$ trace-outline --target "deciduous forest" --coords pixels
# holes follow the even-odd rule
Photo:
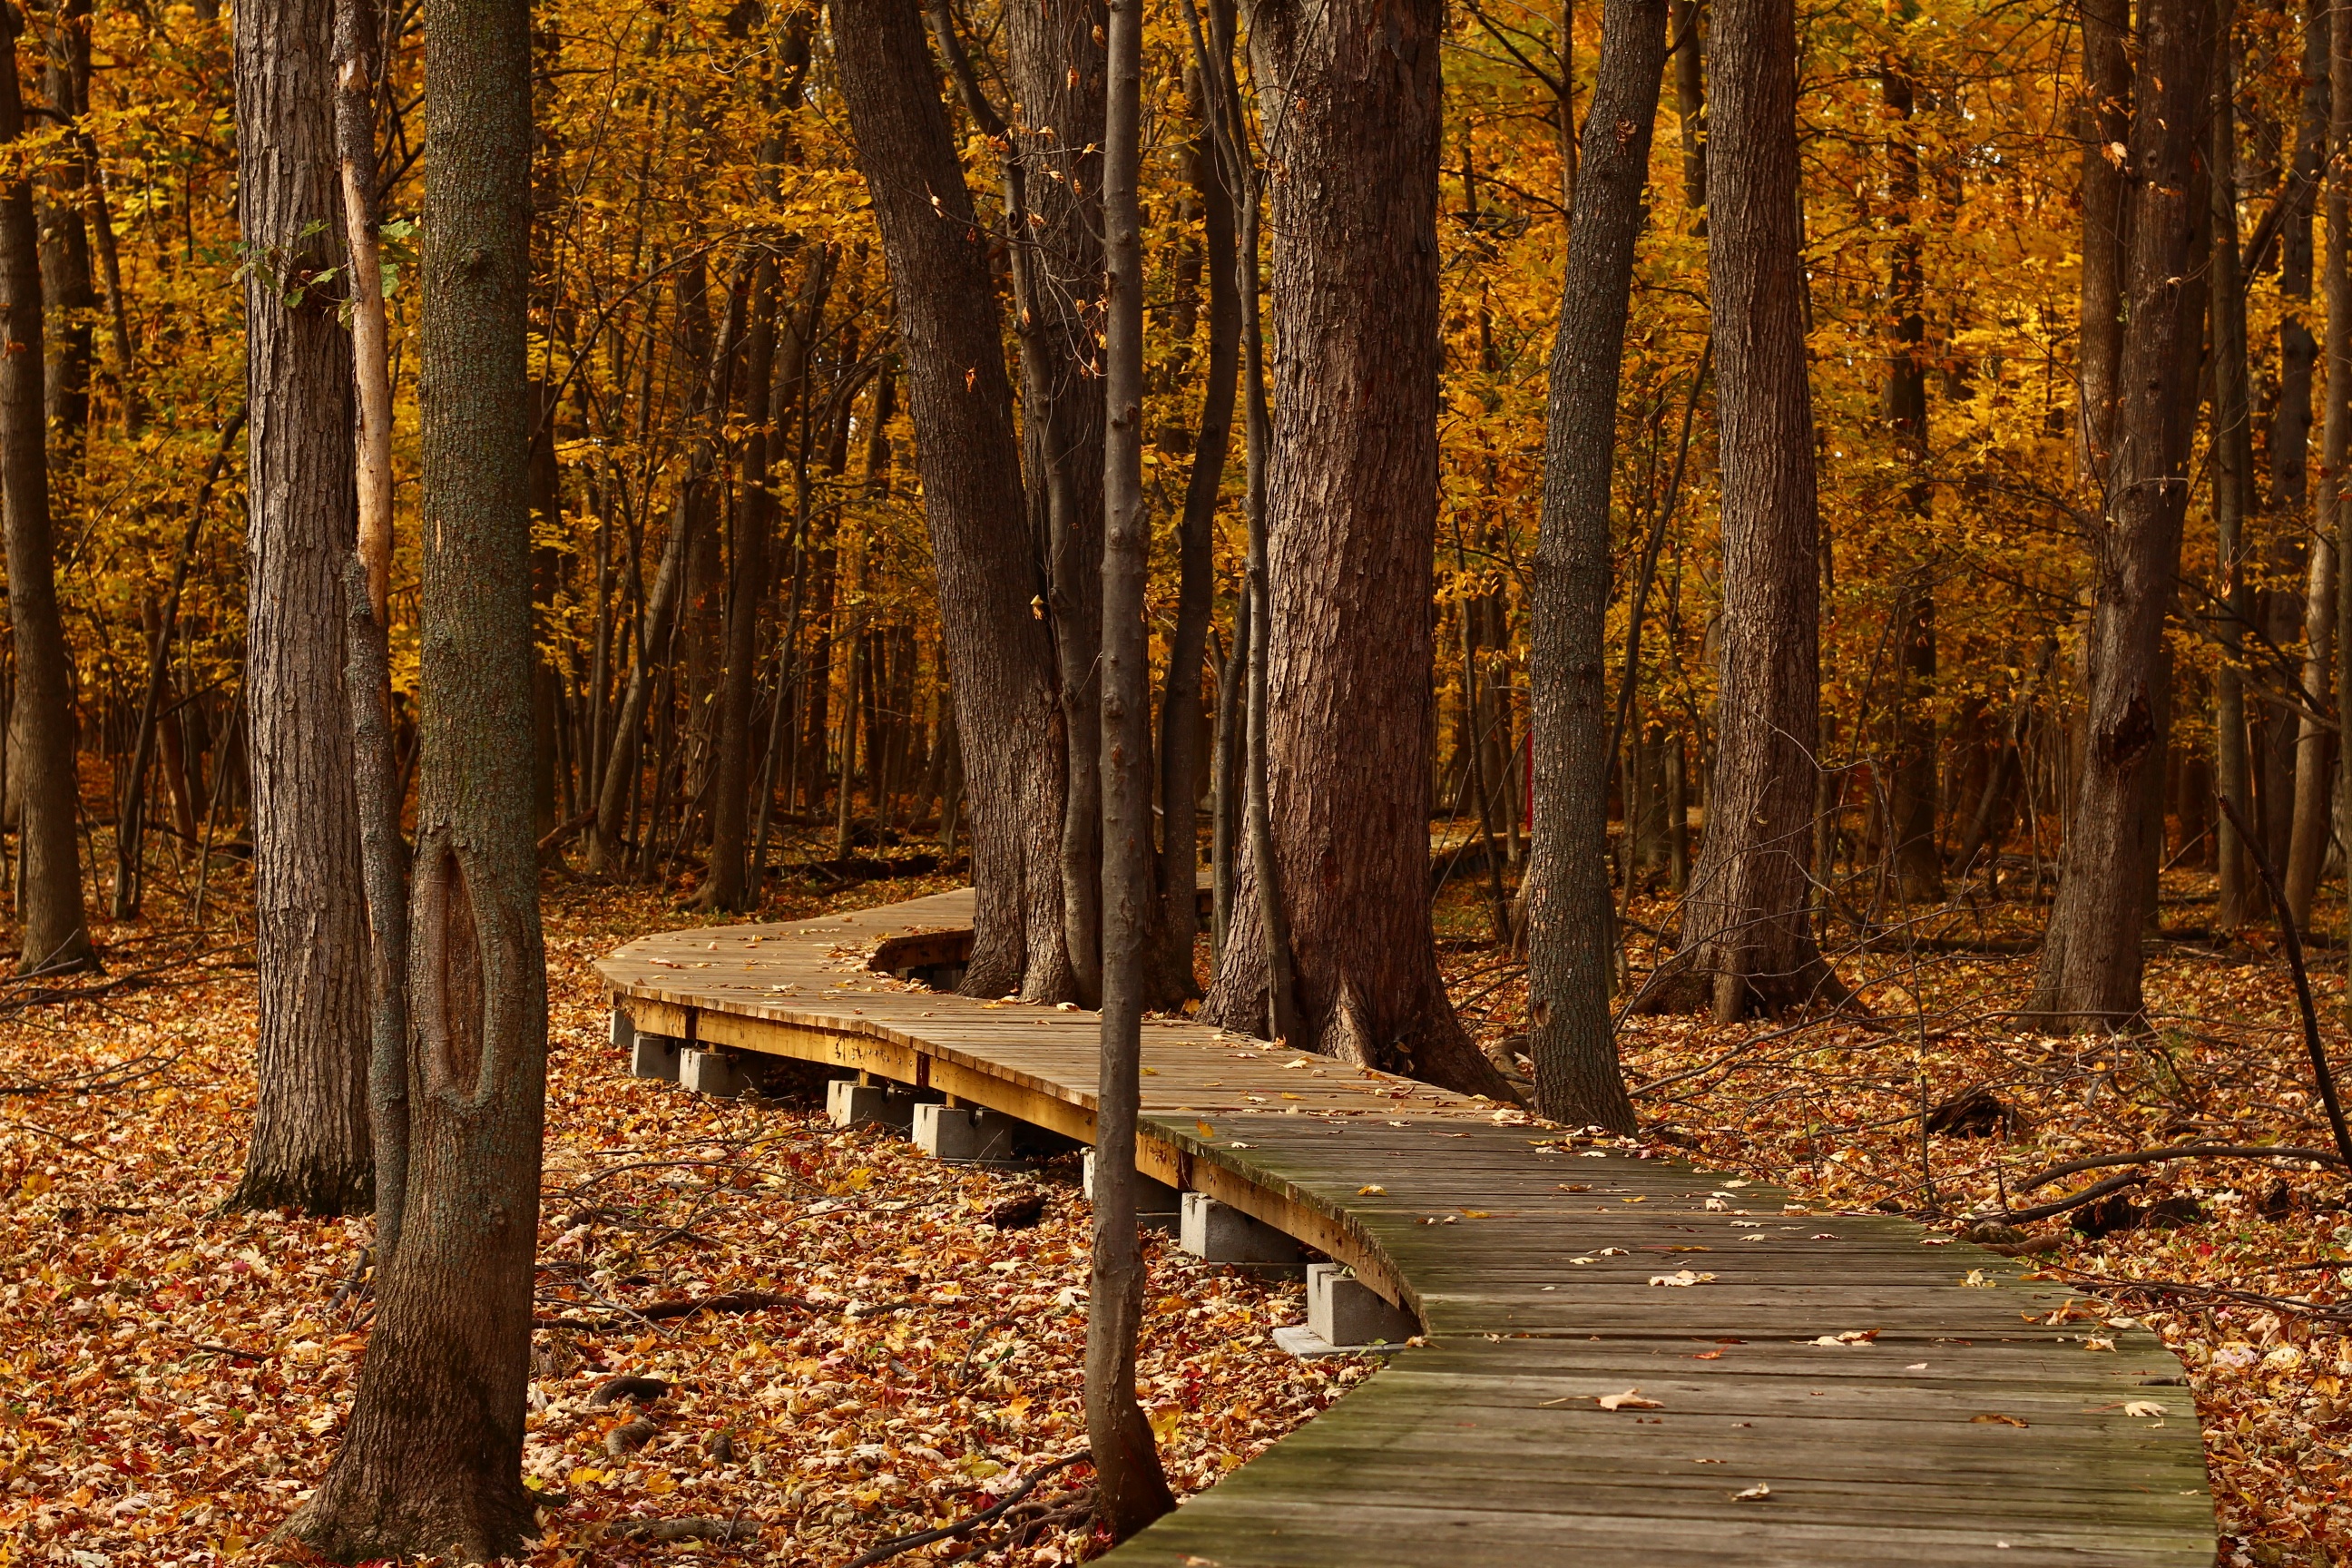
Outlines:
[[[1786,0],[0,0],[0,501],[5,501],[0,906],[0,1557],[92,1568],[288,1560],[1062,1563],[1109,1551],[1376,1374],[1377,1356],[1297,1360],[1266,1336],[1306,1310],[1290,1274],[1208,1268],[1137,1222],[1148,1029],[1183,1018],[1327,1068],[1477,1097],[1549,1138],[1784,1184],[1801,1213],[1900,1215],[2073,1293],[2053,1321],[2150,1329],[2180,1361],[2170,1420],[2201,1426],[2224,1564],[2352,1562],[2352,1141],[2337,1085],[2352,1021],[2352,793],[2342,741],[2352,604],[2352,8],[2323,0],[1916,0],[1796,8]],[[1100,1013],[1096,1150],[961,1164],[826,1115],[824,1074],[782,1066],[741,1098],[634,1078],[596,961],[648,932],[802,922],[971,886],[970,952],[924,980],[1012,1016]]]

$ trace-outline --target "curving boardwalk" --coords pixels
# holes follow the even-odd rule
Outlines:
[[[1485,1101],[1288,1052],[1183,1021],[1146,1022],[1142,1165],[1147,1174],[1232,1205],[1326,1252],[1422,1320],[1427,1338],[1321,1415],[1112,1554],[1140,1568],[1630,1563],[2210,1566],[2216,1539],[2200,1431],[2179,1363],[2148,1331],[2063,1315],[2069,1293],[2021,1279],[2020,1265],[1888,1216],[1801,1212],[1777,1188],[1586,1147]],[[972,904],[968,891],[804,922],[674,932],[631,942],[599,965],[618,1005],[645,1033],[859,1068],[1089,1140],[1096,1075],[1094,1016],[908,990],[879,971],[960,962]],[[1598,1403],[1638,1388],[1641,1402]]]

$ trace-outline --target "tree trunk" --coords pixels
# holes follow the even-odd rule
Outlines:
[[[1153,910],[1149,626],[1145,618],[1150,525],[1142,493],[1143,259],[1138,198],[1144,0],[1111,0],[1102,214],[1106,243],[1105,384],[1108,405],[1103,499],[1106,536],[1098,601],[1101,607],[1102,996],[1085,1397],[1090,1450],[1097,1477],[1096,1517],[1117,1542],[1174,1509],[1150,1426],[1135,1396],[1136,1357],[1145,1277],[1136,1212],[1135,1142],[1139,1110],[1140,1037]]]
[[[1228,942],[1204,1015],[1231,1027],[1258,1028],[1270,988],[1266,913],[1251,897],[1272,870],[1295,957],[1296,1045],[1464,1089],[1506,1096],[1509,1088],[1456,1019],[1438,973],[1430,924],[1426,761],[1432,745],[1439,329],[1436,211],[1443,19],[1437,0],[1264,0],[1253,16],[1252,45],[1276,89],[1265,96],[1268,163],[1286,171],[1275,186],[1275,455],[1268,506],[1266,784],[1271,866],[1255,846],[1244,863],[1235,941]]]
[[[2322,422],[2321,485],[2316,494],[2305,597],[2304,651],[2300,689],[2306,710],[2298,722],[2292,834],[2284,879],[2287,910],[2299,929],[2307,929],[2329,846],[2335,794],[2332,679],[2338,607],[2338,537],[2352,526],[2344,504],[2344,468],[2352,448],[2352,269],[2347,259],[2352,253],[2352,195],[2346,159],[2352,154],[2352,7],[2331,7],[2330,97],[2324,260],[2326,399]]]
[[[1632,1131],[1636,1122],[1617,1058],[1610,1005],[1614,971],[1606,838],[1608,772],[1607,608],[1613,578],[1610,518],[1621,360],[1666,35],[1665,0],[1609,0],[1569,240],[1561,307],[1550,361],[1544,490],[1530,603],[1530,710],[1536,773],[1528,901],[1528,1031],[1538,1110],[1559,1122]]]
[[[334,265],[342,226],[334,116],[333,0],[304,0],[236,13],[242,231],[249,251],[271,259],[247,274],[249,480],[247,647],[245,698],[250,735],[258,1000],[257,1115],[237,1205],[334,1215],[371,1207],[373,1195],[368,1094],[367,926],[361,874],[349,709],[342,682],[341,569],[356,544],[352,345],[330,289],[303,289],[310,274]]]
[[[1706,140],[1702,28],[1704,22],[1703,0],[1669,0],[1668,34],[1675,51],[1675,85],[1681,149],[1682,193],[1685,208],[1703,212],[1706,203]]]
[[[41,265],[47,303],[57,328],[57,350],[46,366],[45,405],[47,416],[68,449],[78,447],[88,425],[97,295],[93,286],[89,237],[86,220],[88,170],[80,158],[62,158],[50,166],[48,197],[40,205]],[[90,0],[57,0],[52,15],[55,31],[47,54],[45,88],[51,110],[74,132],[85,112],[90,68]]]
[[[2083,750],[2072,813],[2067,858],[2040,963],[2032,1008],[2053,1026],[2126,1023],[2141,1011],[2140,942],[2146,913],[2140,863],[2147,849],[2141,819],[2147,770],[2162,766],[2158,649],[2178,567],[2187,489],[2181,477],[2193,407],[2179,392],[2187,337],[2194,337],[2202,303],[2188,278],[2205,196],[2196,168],[2200,116],[2210,77],[2208,12],[2196,0],[2145,0],[2123,221],[2128,242],[2123,278],[2126,312],[2109,456],[2103,471],[2105,512],[2091,532],[2095,584]]]
[[[427,77],[421,383],[423,424],[422,757],[409,978],[412,1158],[403,1240],[377,1281],[378,1311],[342,1445],[321,1484],[289,1528],[314,1549],[341,1560],[446,1552],[470,1562],[513,1554],[535,1522],[535,1496],[521,1481],[544,1097],[546,1002],[529,752],[532,609],[527,463],[530,400],[526,360],[530,157],[529,10],[514,0],[427,0],[424,15]]]
[[[2232,53],[2228,47],[2234,0],[2221,0],[2217,8],[2218,51],[2211,108],[2210,182],[2213,273],[2208,304],[2214,369],[2212,419],[2213,481],[2212,511],[2216,532],[2216,592],[2221,654],[2215,672],[2215,785],[2232,808],[2214,822],[2218,892],[2215,925],[2221,933],[2234,931],[2246,922],[2249,860],[2237,824],[2252,820],[2242,658],[2244,634],[2251,620],[2253,600],[2243,573],[2243,530],[2253,505],[2246,303],[2237,226],[2235,92]]]
[[[1942,897],[1942,866],[1937,834],[1937,739],[1930,710],[1936,695],[1937,657],[1934,561],[1919,558],[1906,574],[1895,602],[1892,764],[1887,804],[1889,849],[1897,893],[1906,903],[1937,903]],[[1920,197],[1918,148],[1912,124],[1916,98],[1906,61],[1891,56],[1881,72],[1882,100],[1895,117],[1888,143],[1890,218],[1895,231],[1888,294],[1895,312],[1885,410],[1903,462],[1913,474],[1903,499],[1916,533],[1913,550],[1931,552],[1935,537],[1932,488],[1928,480],[1927,371],[1917,206]],[[1905,6],[1902,16],[1916,15],[1916,6]]]
[[[22,929],[19,973],[68,972],[97,966],[84,911],[76,819],[78,805],[73,675],[56,596],[44,405],[44,317],[37,225],[30,186],[21,169],[0,182],[0,310],[5,310],[7,353],[0,354],[0,510],[4,510],[9,603],[17,679],[9,731],[11,792],[18,801],[20,823],[17,909]],[[0,146],[22,140],[26,129],[20,81],[13,58],[0,73]],[[0,22],[0,38],[13,47],[20,23],[12,8]]]
[[[1099,779],[1097,658],[1102,633],[1105,411],[1100,355],[1091,315],[1102,274],[1102,145],[1105,109],[1105,0],[1045,0],[1005,10],[1010,83],[1017,101],[1012,142],[1030,168],[1024,192],[1027,329],[1034,336],[1024,363],[1031,509],[1045,513],[1048,620],[1058,672],[1067,777],[1060,853],[1066,947],[1082,1000],[1099,992],[1101,808]]]
[[[975,944],[962,990],[993,997],[1015,989],[1034,1001],[1070,999],[1076,983],[1065,945],[1059,843],[1064,795],[1053,647],[1041,614],[1044,590],[1029,544],[1013,412],[985,232],[975,218],[916,11],[881,0],[841,0],[833,12],[835,66],[898,298],[902,363],[939,584],[939,603],[961,733],[976,739],[966,753],[975,890]]]
[[[2105,482],[2118,389],[2116,381],[2123,347],[2122,293],[2130,216],[2122,162],[2116,151],[2126,143],[2132,121],[2132,64],[2126,48],[2129,27],[2129,0],[2078,0],[2082,28],[2084,102],[2080,109],[2082,230],[2078,424],[2077,437],[2082,474],[2095,489]]]
[[[1789,0],[1727,0],[1715,7],[1709,40],[1709,267],[1718,386],[1725,596],[1718,657],[1718,731],[1701,856],[1685,907],[1679,978],[1661,1000],[1676,1004],[1707,997],[1720,1020],[1801,1004],[1838,986],[1817,952],[1810,923],[1818,695],[1819,541],[1812,416],[1806,359],[1805,298],[1794,109],[1793,18]]]
[[[1159,759],[1160,840],[1158,913],[1152,1000],[1163,1007],[1199,992],[1193,973],[1193,945],[1198,933],[1198,780],[1205,733],[1202,671],[1215,594],[1213,552],[1214,523],[1231,440],[1241,329],[1233,204],[1224,182],[1218,177],[1207,74],[1196,59],[1186,71],[1188,96],[1198,128],[1189,158],[1204,221],[1210,345],[1201,413],[1179,531],[1179,596],[1162,700]]]
[[[769,486],[769,448],[775,413],[772,397],[777,318],[782,308],[774,258],[764,257],[757,263],[751,292],[749,342],[745,369],[751,427],[744,440],[727,601],[725,665],[721,676],[709,814],[711,827],[706,875],[698,901],[703,908],[735,912],[746,908],[751,714],[756,679],[758,626],[767,589],[769,536],[773,528],[774,499]]]
[[[247,421],[247,410],[241,405],[223,426],[215,450],[189,505],[189,517],[163,605],[151,607],[149,661],[116,829],[116,858],[110,911],[117,921],[137,917],[143,889],[143,832],[148,795],[147,780],[160,733],[177,733],[161,713],[170,689],[170,656],[182,595],[210,500]],[[173,777],[167,785],[180,809],[174,824],[184,836],[192,836],[193,823],[179,779]],[[173,756],[166,763],[167,775],[178,763]]]

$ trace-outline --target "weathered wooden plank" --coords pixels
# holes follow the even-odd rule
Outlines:
[[[1770,1184],[1568,1142],[1509,1109],[1167,1017],[1146,1022],[1140,1159],[1147,1174],[1228,1202],[1355,1266],[1374,1288],[1422,1313],[1430,1342],[1116,1554],[1123,1563],[1203,1565],[1585,1563],[1599,1556],[1723,1564],[2076,1563],[2140,1567],[2210,1563],[2213,1534],[2201,1446],[2186,1389],[2146,1386],[2178,1365],[2145,1331],[2096,1330],[2116,1351],[2085,1351],[2086,1324],[2040,1321],[2074,1296],[2022,1278],[2024,1267],[1961,1245],[1924,1247],[1919,1228],[1895,1218],[1813,1211]],[[1097,1018],[913,990],[865,966],[951,961],[968,941],[969,891],[810,921],[661,934],[629,944],[600,965],[616,998],[651,1031],[864,1070],[997,1109],[1082,1140],[1091,1135]],[[1657,1410],[1601,1412],[1594,1396],[1638,1385]],[[1829,1349],[1817,1335],[1876,1329],[1871,1346]],[[1685,1268],[1716,1277],[1686,1289],[1648,1284]],[[2161,1424],[2121,1412],[2140,1398],[2173,1412]],[[1769,1501],[1732,1500],[1754,1479],[1771,1482]]]

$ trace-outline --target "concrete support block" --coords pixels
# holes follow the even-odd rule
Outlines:
[[[1160,1230],[1173,1234],[1180,1230],[1181,1194],[1176,1188],[1138,1173],[1136,1200],[1139,1225],[1143,1228]],[[1083,1154],[1083,1190],[1087,1201],[1091,1204],[1094,1193],[1095,1152],[1089,1148]]]
[[[756,1079],[748,1064],[735,1057],[721,1052],[686,1047],[679,1052],[679,1081],[686,1089],[699,1093],[726,1098],[737,1098],[756,1088]]]
[[[628,1050],[635,1038],[633,1021],[628,1014],[617,1005],[611,1010],[610,1035],[612,1044],[616,1049]]]
[[[1421,1331],[1413,1316],[1376,1294],[1342,1264],[1315,1263],[1307,1266],[1307,1328],[1314,1336],[1334,1346],[1349,1347],[1382,1342],[1400,1343]]]
[[[831,1121],[836,1127],[848,1128],[868,1125],[889,1127],[904,1131],[910,1127],[917,1109],[912,1092],[894,1085],[862,1084],[854,1079],[837,1079],[827,1083],[827,1110]]]
[[[1302,1260],[1298,1244],[1286,1234],[1236,1209],[1193,1191],[1181,1194],[1179,1245],[1182,1250],[1211,1263],[1265,1264],[1296,1266]]]
[[[1014,1132],[1020,1123],[1003,1113],[971,1108],[919,1103],[914,1109],[912,1122],[913,1141],[923,1152],[938,1159],[951,1161],[1003,1160],[1012,1158]]]
[[[679,1081],[683,1042],[671,1038],[632,1031],[629,1042],[632,1076],[674,1082]]]

